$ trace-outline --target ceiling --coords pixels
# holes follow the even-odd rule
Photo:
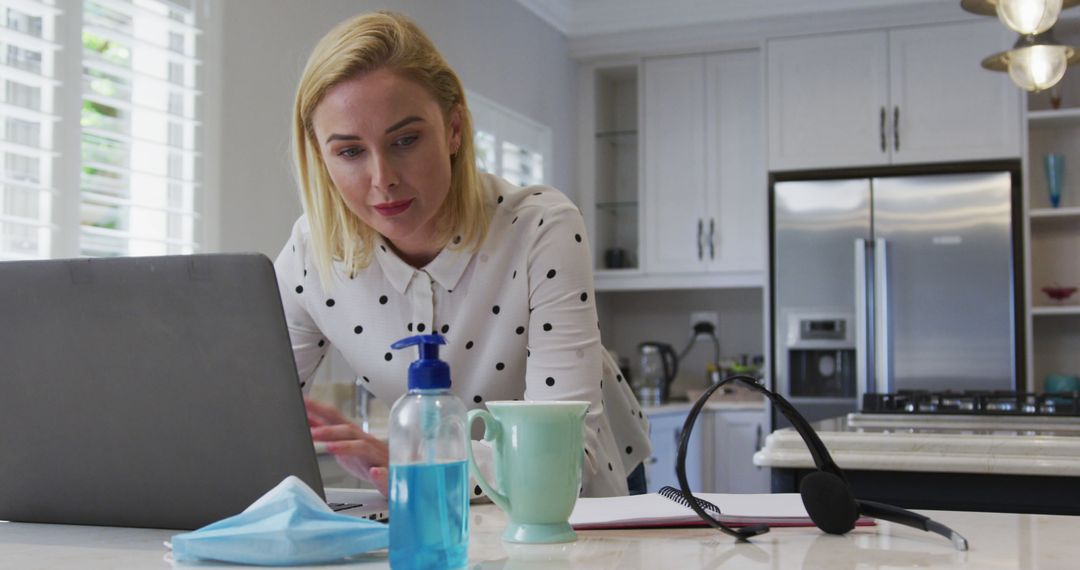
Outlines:
[[[831,12],[846,13],[854,10],[940,7],[952,4],[959,9],[959,0],[662,0],[516,0],[521,4],[545,20],[569,38],[579,38],[596,35],[713,24],[728,24],[745,20],[805,16],[821,16]]]

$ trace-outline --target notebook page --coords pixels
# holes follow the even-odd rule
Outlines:
[[[663,496],[653,493],[633,496],[600,498],[579,498],[569,520],[571,526],[672,524],[698,522],[699,518],[691,509]],[[724,520],[755,519],[782,522],[794,519],[807,519],[808,515],[798,494],[794,493],[778,494],[721,494],[699,493],[695,496],[717,505],[722,511]]]

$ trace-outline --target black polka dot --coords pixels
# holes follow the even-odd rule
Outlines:
[[[292,245],[292,251],[295,252],[296,250],[295,245]]]
[[[496,305],[492,307],[492,310],[493,314],[499,314],[500,310],[500,306]]]
[[[520,326],[515,329],[516,334],[521,335],[525,330],[526,329],[522,326]]]
[[[638,415],[640,419],[643,419],[643,413],[640,411],[638,411]]]
[[[540,220],[538,224],[538,227],[542,226],[544,221],[545,220],[541,219]]]
[[[370,379],[366,376],[362,376],[363,381],[367,383],[370,383]]]
[[[613,467],[611,463],[609,461],[608,465],[609,471],[613,471]]]
[[[621,374],[620,374],[618,375],[617,376],[617,380],[618,382],[622,382],[623,378]]]
[[[531,195],[536,196],[537,196],[541,195],[541,192],[535,192]]]
[[[473,341],[468,341],[465,346],[465,347],[467,350],[472,348],[474,344]]]
[[[500,362],[497,362],[495,366],[496,370],[502,371],[505,367],[504,363]]]
[[[582,302],[586,302],[588,298],[588,294],[587,292],[583,292],[580,297],[580,299]]]
[[[556,270],[552,269],[547,272],[547,278],[551,279],[551,278],[555,277],[556,273]]]
[[[298,285],[295,289],[296,293],[298,293],[298,294],[303,292],[303,287]]]
[[[511,223],[513,224],[517,222],[515,221],[518,221],[518,217],[515,217],[512,221]]]
[[[307,276],[308,271],[306,269],[304,270],[303,271],[303,276]]]
[[[410,332],[412,332],[413,328],[413,322],[412,324],[411,322],[407,324],[407,330]]]
[[[600,383],[600,387],[603,388],[603,379],[601,379]]]
[[[358,325],[353,328],[355,334],[361,334],[363,331],[363,327],[359,325]]]
[[[527,349],[527,357],[531,357],[531,350]]]
[[[473,399],[473,400],[475,403],[479,403],[482,401],[482,397],[479,395],[475,395]]]
[[[328,307],[332,307],[336,304],[335,303],[334,299],[330,299],[326,300],[326,306]]]
[[[512,275],[512,279],[516,279],[517,270],[514,270]]]
[[[455,236],[453,240],[453,242],[455,245],[460,243],[462,238],[460,237],[462,236]]]
[[[632,446],[627,446],[625,450],[627,454],[631,454],[632,452]]]
[[[477,484],[474,488],[474,494],[478,496],[482,494],[482,490],[480,486],[478,485]]]
[[[386,354],[385,352],[384,359],[387,361],[391,361],[393,356],[392,353],[388,352]]]
[[[380,249],[384,252],[388,251],[387,250],[385,246],[385,245],[380,244]]]
[[[581,243],[582,241],[582,236],[579,234],[575,234],[575,238],[576,242]]]
[[[504,198],[501,194],[497,199],[497,203],[501,204],[503,202]]]
[[[318,343],[318,347],[322,347],[325,346],[325,341],[324,339],[320,339]]]
[[[426,325],[423,323],[419,323],[416,328],[418,332],[424,332],[426,328]]]
[[[551,331],[552,329],[552,325],[549,323],[544,323],[543,328],[544,331]]]
[[[387,304],[389,298],[385,295],[381,295],[379,299],[379,303],[383,305]]]
[[[445,324],[441,327],[440,331],[444,334],[445,334],[448,332],[449,328],[449,326]]]
[[[548,377],[547,379],[546,377],[545,383],[549,386],[553,386],[555,382],[554,378],[552,377]]]

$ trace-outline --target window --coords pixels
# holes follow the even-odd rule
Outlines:
[[[196,85],[200,35],[195,0],[0,0],[0,66],[4,73],[3,99],[0,103],[0,145],[4,168],[0,181],[0,260],[50,257],[189,254],[200,250],[199,122],[196,112],[200,92]],[[62,151],[79,158],[72,161]]]
[[[483,171],[498,175],[519,186],[525,186],[548,183],[550,178],[550,129],[514,112],[500,106],[470,91],[467,95],[474,122],[476,155],[478,168]]]

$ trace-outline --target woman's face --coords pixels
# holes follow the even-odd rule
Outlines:
[[[443,244],[433,242],[438,213],[449,192],[451,179],[450,157],[460,146],[460,119],[456,110],[447,121],[437,100],[419,84],[386,69],[379,69],[341,83],[331,88],[315,109],[313,123],[324,163],[336,188],[351,211],[387,239],[405,256],[415,258],[434,257]]]

